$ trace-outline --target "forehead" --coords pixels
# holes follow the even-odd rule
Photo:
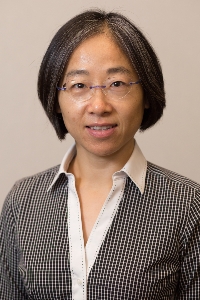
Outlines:
[[[108,70],[114,70],[118,72],[124,70],[125,72],[134,73],[134,69],[128,57],[122,50],[115,41],[113,37],[109,34],[104,33],[102,34],[96,35],[87,39],[80,44],[73,52],[71,56],[65,69],[65,74],[74,75],[74,72],[78,70],[80,74],[83,73],[88,74],[95,71],[97,72],[101,71],[108,72]]]

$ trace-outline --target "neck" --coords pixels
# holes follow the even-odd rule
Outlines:
[[[68,171],[74,174],[76,180],[81,181],[87,181],[95,185],[111,182],[113,173],[120,170],[126,163],[130,157],[134,148],[134,139],[131,144],[131,146],[125,147],[119,151],[112,154],[108,156],[97,156],[82,149],[77,148],[77,155],[72,161],[69,167]]]

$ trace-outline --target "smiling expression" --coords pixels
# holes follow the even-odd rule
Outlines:
[[[133,85],[130,91],[126,96],[119,100],[114,100],[107,94],[105,95],[99,87],[106,83],[109,87],[114,82],[119,82],[123,81],[132,82],[139,80],[138,76],[135,71],[128,58],[113,40],[109,34],[104,33],[87,39],[78,46],[72,54],[65,70],[61,84],[62,86],[67,82],[70,86],[75,83],[91,83],[88,85],[96,86],[90,98],[85,101],[75,101],[69,97],[66,91],[60,91],[58,94],[59,110],[62,114],[65,125],[68,131],[76,141],[77,152],[91,154],[97,156],[110,156],[117,153],[121,155],[125,154],[128,149],[133,148],[133,137],[139,128],[142,121],[144,109],[145,108],[143,91],[141,84]]]

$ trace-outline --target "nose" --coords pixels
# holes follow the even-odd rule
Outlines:
[[[100,86],[95,86],[95,88],[93,88],[93,93],[88,105],[88,112],[92,114],[102,115],[108,113],[109,113],[112,111],[112,107],[107,98],[107,97],[104,92],[102,87]]]

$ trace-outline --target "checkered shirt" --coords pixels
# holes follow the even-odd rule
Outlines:
[[[186,178],[152,164],[148,161],[145,186],[143,195],[131,179],[127,176],[124,194],[89,275],[87,286],[87,300],[124,300],[133,299],[137,300],[156,299],[200,299],[200,185]],[[1,256],[0,275],[0,300],[35,299],[72,300],[72,287],[69,256],[69,245],[67,219],[68,178],[62,173],[49,192],[46,192],[58,171],[59,167],[55,167],[44,172],[17,182],[9,194],[4,204],[1,216],[0,251]]]

